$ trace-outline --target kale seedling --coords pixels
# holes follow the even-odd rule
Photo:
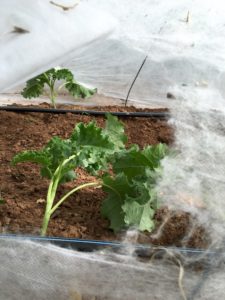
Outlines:
[[[25,98],[35,98],[40,96],[44,94],[45,85],[47,85],[49,89],[48,96],[51,101],[53,107],[56,108],[56,104],[55,101],[59,91],[61,89],[64,87],[67,89],[70,94],[76,98],[86,98],[92,96],[96,91],[96,89],[89,89],[84,87],[74,80],[74,77],[71,71],[67,69],[62,69],[58,67],[57,68],[53,68],[27,81],[26,86],[20,94]],[[55,83],[60,80],[66,81],[56,90]]]
[[[66,140],[57,137],[53,137],[44,148],[38,151],[27,151],[17,154],[13,159],[13,164],[26,161],[34,162],[41,165],[41,175],[48,178],[50,182],[48,189],[46,200],[46,206],[41,231],[42,236],[46,235],[49,222],[52,215],[61,204],[71,195],[78,190],[89,187],[101,187],[108,195],[102,204],[101,212],[103,216],[110,220],[110,227],[116,232],[126,227],[133,226],[142,231],[146,230],[150,232],[154,229],[154,216],[155,212],[158,207],[158,196],[155,189],[156,183],[161,174],[161,161],[168,153],[168,147],[164,144],[160,144],[152,146],[147,146],[141,150],[137,145],[133,145],[126,150],[125,145],[127,138],[124,133],[124,128],[117,118],[108,113],[105,129],[100,129],[93,121],[88,124],[79,123],[75,128],[70,138]],[[96,176],[94,182],[87,182],[74,188],[66,193],[64,196],[57,200],[57,192],[59,185],[72,180],[77,176],[75,172],[77,167],[81,167],[90,173]]]
[[[100,170],[108,170],[110,162],[115,153],[125,148],[126,137],[124,134],[124,130],[123,126],[116,117],[108,114],[105,129],[100,128],[93,122],[91,122],[86,125],[82,123],[77,124],[69,139],[64,140],[58,137],[53,137],[44,148],[38,151],[25,151],[18,154],[13,158],[12,162],[14,165],[18,163],[27,161],[37,163],[41,166],[41,176],[46,177],[50,180],[46,200],[46,206],[41,231],[41,235],[45,237],[51,216],[62,203],[71,195],[78,190],[89,187],[97,187],[102,185],[101,180],[98,176]],[[78,186],[67,192],[64,196],[57,200],[57,191],[60,184],[71,181],[76,178],[75,168],[82,167],[87,171],[96,176],[96,180],[92,182],[88,182]]]

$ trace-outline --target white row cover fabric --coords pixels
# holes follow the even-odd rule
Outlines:
[[[51,3],[53,1],[41,0],[32,1],[28,0],[2,0],[0,12],[0,91],[11,88],[24,82],[28,79],[71,58],[74,50],[85,46],[89,43],[104,38],[115,28],[115,20],[108,15],[103,13],[87,3],[78,3],[73,9],[65,10]],[[60,1],[60,5],[70,6],[74,5],[74,1]],[[53,2],[58,4],[58,1]]]
[[[224,4],[223,0],[215,0],[212,5],[212,0],[182,0],[178,2],[174,0],[167,2],[163,0],[143,0],[139,2],[132,0],[117,1],[113,0],[83,0],[73,9],[65,11],[53,5],[47,0],[30,1],[26,0],[2,0],[0,15],[0,91],[24,82],[29,78],[53,66],[61,64],[73,70],[76,79],[81,82],[97,88],[99,92],[111,96],[125,99],[134,78],[145,57],[149,56],[130,93],[129,99],[146,105],[155,104],[170,106],[166,96],[175,86],[204,87],[217,92],[224,98],[225,90],[223,82],[225,77],[225,28],[223,18]],[[16,25],[31,32],[25,34],[10,33]],[[76,2],[63,0],[59,4],[71,5]],[[114,35],[105,38],[112,30]]]
[[[155,103],[169,105],[166,96],[175,85],[192,87],[201,86],[218,91],[221,95],[225,96],[224,80],[225,76],[225,48],[224,1],[220,0],[201,0],[197,1],[191,0],[172,0],[168,1],[160,0],[125,0],[121,1],[109,0],[82,0],[90,5],[108,12],[118,20],[119,25],[113,35],[109,39],[97,44],[91,44],[89,48],[80,49],[74,55],[73,61],[67,61],[66,66],[73,69],[77,79],[95,86],[103,93],[124,99],[137,72],[147,54],[148,58],[130,94],[130,99],[147,104]]]

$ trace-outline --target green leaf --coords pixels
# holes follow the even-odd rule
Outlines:
[[[72,149],[71,141],[69,140],[64,140],[56,136],[51,139],[44,148],[44,152],[49,154],[47,155],[51,157],[50,163],[49,165],[52,171],[54,172],[59,165],[66,159],[68,158],[73,154]]]
[[[146,230],[151,231],[154,227],[154,213],[158,206],[157,195],[155,189],[155,185],[160,175],[160,165],[161,159],[167,154],[167,147],[162,144],[154,146],[147,146],[144,150],[140,150],[138,146],[134,145],[128,150],[122,150],[115,154],[113,161],[112,159],[113,170],[117,177],[108,179],[108,189],[104,188],[108,195],[107,199],[103,203],[103,215],[109,219],[111,223],[111,227],[115,232],[126,226],[135,226],[140,230]]]
[[[15,165],[22,162],[32,162],[40,164],[44,166],[48,166],[50,163],[50,158],[46,152],[42,150],[38,151],[25,151],[21,152],[14,156],[12,160],[12,164]]]
[[[132,180],[132,186],[133,192],[132,190],[131,196],[127,195],[131,201],[135,201],[142,205],[148,203],[150,201],[152,206],[156,207],[156,203],[157,199],[156,194],[152,186],[147,182],[145,178],[144,177],[141,181],[140,177]]]
[[[41,174],[46,177],[50,179],[60,164],[62,164],[64,160],[68,158],[74,154],[71,142],[70,140],[62,140],[61,138],[57,137],[53,137],[48,143],[44,149],[44,152],[47,153],[50,158],[48,166],[45,167],[41,169]],[[69,181],[73,180],[76,176],[74,171],[72,170],[76,167],[77,163],[76,157],[74,160],[72,160],[63,167],[61,171],[61,176],[60,183],[68,182]]]
[[[169,154],[169,149],[167,145],[165,144],[159,143],[159,144],[151,146],[148,146],[143,149],[142,154],[147,158],[152,169],[160,167],[159,166],[161,161],[165,156]]]
[[[76,98],[87,98],[95,94],[97,90],[95,89],[89,89],[79,84],[75,81],[68,81],[70,82],[66,83],[65,87],[69,92],[70,94]]]
[[[163,144],[159,144],[154,146],[148,146],[143,150],[141,150],[135,145],[128,150],[119,152],[115,157],[113,164],[113,169],[116,174],[121,173],[119,172],[124,172],[129,179],[130,180],[136,176],[144,177],[148,176],[149,178],[151,173],[153,175],[152,171],[155,171],[160,165],[162,158],[166,155],[168,151],[168,147]]]
[[[71,137],[71,141],[78,154],[79,152],[78,159],[78,165],[85,167],[88,171],[93,172],[97,172],[98,170],[106,168],[110,157],[114,151],[114,146],[107,136],[103,135],[103,130],[96,126],[96,125],[93,121],[86,125],[82,123],[77,124],[73,132]]]
[[[42,75],[40,75],[27,81],[26,85],[21,94],[24,98],[34,98],[38,97],[44,93],[44,86],[46,82],[46,78]]]
[[[136,190],[136,196],[134,192],[131,196],[126,196],[125,202],[122,208],[124,212],[125,216],[125,223],[129,226],[134,226],[141,231],[145,230],[150,231],[154,228],[154,215],[157,208],[157,195],[155,191],[147,182],[138,180],[133,180],[133,186]]]
[[[108,195],[106,199],[103,202],[101,210],[102,215],[110,220],[110,227],[116,232],[127,226],[136,226],[140,230],[146,230],[151,231],[154,227],[154,222],[153,218],[157,204],[156,194],[153,189],[150,188],[146,182],[142,182],[138,180],[135,180],[131,183],[128,179],[124,173],[119,173],[115,178],[108,176],[103,177],[103,189]]]
[[[53,137],[44,148],[38,151],[25,151],[18,154],[12,159],[12,164],[14,165],[21,162],[33,162],[41,165],[41,176],[51,179],[54,173],[58,167],[64,160],[68,158],[73,154],[70,140],[63,140],[58,137]],[[76,165],[76,158],[64,166],[61,171],[60,183],[71,181],[75,178],[75,173],[73,170]]]
[[[124,213],[122,209],[126,195],[132,193],[131,185],[129,183],[125,175],[123,174],[118,174],[115,179],[108,176],[103,177],[103,190],[108,193],[108,197],[103,201],[101,209],[101,214],[102,212],[103,217],[108,218],[110,221],[110,228],[114,230],[116,232],[118,231],[125,226],[125,224],[124,217],[125,217]]]
[[[55,71],[55,75],[57,80],[65,80],[67,82],[72,82],[74,78],[74,77],[71,71],[67,69],[63,68],[64,69],[54,69]]]
[[[103,135],[102,133],[102,129],[97,126],[95,122],[91,122],[87,124],[82,123],[78,123],[75,128],[71,136],[71,140],[72,142],[76,142],[76,145],[81,147],[98,148],[100,151],[103,147],[104,148],[112,150],[114,145],[110,142],[108,137]]]
[[[115,161],[113,163],[113,169],[116,174],[123,172],[128,178],[130,180],[136,176],[144,176],[146,173],[146,168],[150,168],[148,159],[143,155],[137,146],[134,146],[128,150],[122,151],[118,153],[115,157]]]
[[[127,142],[127,138],[125,134],[124,133],[124,127],[122,123],[122,122],[119,121],[118,118],[108,113],[106,116],[107,116],[107,119],[105,129],[103,130],[103,134],[109,137],[110,141],[112,141],[116,150],[122,149],[125,148],[125,143]]]
[[[125,215],[124,222],[129,226],[133,226],[137,227],[140,231],[144,231],[146,230],[150,232],[154,229],[155,225],[153,219],[155,211],[156,210],[152,209],[150,201],[143,205],[142,205],[135,201],[129,201],[132,199],[127,199],[122,207],[123,210]]]
[[[101,211],[102,215],[110,220],[110,227],[116,232],[128,226],[136,226],[140,230],[146,230],[151,231],[154,227],[154,221],[153,219],[156,207],[156,193],[144,182],[137,180],[131,183],[128,179],[125,174],[121,173],[114,178],[109,176],[103,177],[103,189],[108,195],[106,199],[103,202]]]

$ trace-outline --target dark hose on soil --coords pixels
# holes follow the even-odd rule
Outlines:
[[[6,111],[17,112],[25,112],[44,113],[63,114],[68,113],[84,115],[100,116],[104,116],[108,113],[109,113],[115,116],[122,117],[137,117],[158,118],[169,118],[170,114],[167,112],[158,112],[154,111],[150,112],[113,112],[101,111],[83,110],[63,109],[43,108],[22,107],[10,106],[5,106],[1,107],[0,106],[0,110]]]

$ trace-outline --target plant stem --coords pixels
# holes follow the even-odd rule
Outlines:
[[[46,77],[47,85],[48,85],[50,90],[50,94],[49,97],[54,108],[56,108],[55,100],[56,96],[56,94],[54,88],[55,83],[55,79],[50,78],[52,79],[50,79],[46,73],[44,73],[45,79]]]
[[[101,186],[99,182],[90,182],[92,183],[87,183],[79,186],[73,189],[63,196],[52,209],[50,213],[53,214],[58,207],[71,195],[77,191],[81,189],[93,186],[99,186],[99,185]]]
[[[46,210],[45,213],[42,224],[41,231],[41,236],[46,236],[47,231],[50,218],[50,214],[49,213],[48,215]]]
[[[56,97],[54,89],[54,83],[55,82],[51,83],[50,88],[50,99],[52,104],[54,108],[56,108],[55,99]]]
[[[101,183],[97,181],[96,182],[86,183],[77,187],[73,189],[67,193],[53,206],[57,190],[61,177],[61,173],[65,165],[76,157],[76,155],[72,155],[67,159],[62,162],[55,171],[53,176],[50,182],[47,194],[47,198],[45,212],[43,219],[41,230],[41,236],[45,236],[48,228],[48,226],[51,216],[60,205],[71,195],[75,192],[81,189],[92,186],[101,186]],[[79,154],[78,152],[77,155]]]
[[[47,202],[45,214],[43,220],[41,231],[41,236],[45,236],[47,231],[48,226],[51,216],[62,203],[71,195],[77,191],[81,189],[93,186],[99,186],[100,183],[98,182],[90,182],[92,183],[87,183],[79,186],[73,189],[66,194],[56,203],[54,207],[52,207],[55,195],[53,198],[52,198]]]
[[[66,81],[66,82],[60,85],[58,89],[58,93],[68,82],[69,84],[69,81]]]
[[[54,201],[58,186],[61,176],[61,172],[64,166],[70,161],[76,157],[76,155],[72,155],[67,159],[62,162],[55,171],[50,182],[47,194],[46,206],[41,229],[41,236],[45,236],[47,231],[48,225],[51,215],[51,211]]]
[[[51,215],[51,211],[54,201],[60,178],[62,166],[61,164],[56,170],[50,182],[48,190],[47,197],[45,212],[42,224],[41,232],[41,236],[45,236],[47,231],[48,225]]]

